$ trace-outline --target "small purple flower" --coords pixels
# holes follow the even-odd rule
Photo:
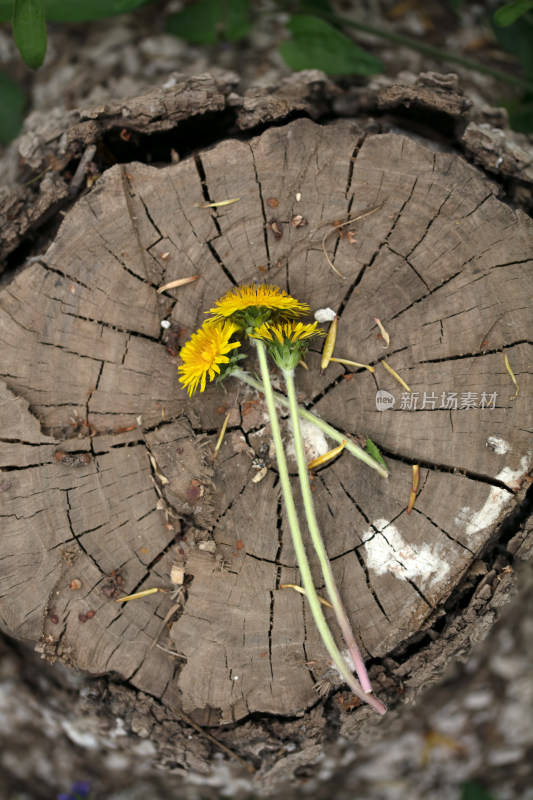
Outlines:
[[[89,797],[91,789],[90,783],[86,781],[75,781],[71,787],[69,793],[62,793],[57,796],[57,800],[87,800]]]

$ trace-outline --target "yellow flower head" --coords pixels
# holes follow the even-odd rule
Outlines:
[[[277,324],[264,323],[260,326],[251,334],[252,338],[264,339],[267,342],[279,343],[281,345],[292,345],[298,342],[303,342],[315,336],[324,335],[323,331],[317,328],[317,322],[310,324],[306,324],[299,322],[287,322],[289,323]]]
[[[286,316],[292,317],[301,315],[309,311],[309,306],[301,303],[291,296],[285,291],[276,286],[263,284],[251,284],[244,286],[239,286],[227,292],[208,313],[212,313],[218,318],[227,318],[240,311],[245,311],[250,308],[265,309],[274,312],[280,312]]]
[[[231,321],[223,321],[217,322],[212,320],[205,323],[199,330],[195,332],[181,350],[180,354],[183,364],[178,367],[178,372],[182,373],[179,379],[190,395],[194,394],[200,382],[200,392],[205,390],[207,374],[212,381],[221,370],[219,365],[228,363],[231,359],[226,355],[232,350],[240,346],[240,342],[230,342],[231,337],[240,328]]]
[[[278,367],[284,370],[293,370],[299,362],[303,354],[307,351],[310,339],[315,336],[324,335],[322,330],[317,328],[317,322],[310,324],[292,321],[287,323],[278,324],[264,323],[259,326],[250,334],[251,338],[260,339],[265,343],[268,350]]]

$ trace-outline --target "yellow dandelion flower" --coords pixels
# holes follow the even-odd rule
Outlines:
[[[180,354],[183,364],[178,367],[178,372],[182,373],[179,379],[190,395],[194,394],[200,383],[200,392],[205,390],[207,374],[211,381],[221,372],[219,364],[227,364],[230,360],[227,353],[240,346],[240,342],[230,342],[231,337],[240,328],[231,321],[220,322],[208,321],[199,330],[195,332],[181,350]]]
[[[309,306],[301,303],[291,296],[285,291],[274,285],[258,284],[251,284],[244,286],[239,286],[227,292],[208,313],[212,313],[218,318],[222,317],[227,318],[239,311],[245,311],[252,307],[278,311],[289,316],[296,316],[309,312]]]
[[[306,324],[299,322],[287,322],[289,323],[278,324],[262,323],[251,335],[252,338],[256,338],[275,343],[292,345],[298,342],[303,342],[315,336],[324,335],[323,331],[317,327],[317,322],[310,324]]]

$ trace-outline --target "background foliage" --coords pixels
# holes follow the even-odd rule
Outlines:
[[[522,95],[507,104],[512,127],[522,132],[533,132],[533,0],[516,0],[502,5],[492,14],[487,11],[487,22],[501,48],[516,58],[515,74],[499,72],[491,67],[433,47],[424,42],[424,37],[412,38],[395,33],[393,27],[376,28],[352,17],[345,18],[338,14],[329,0],[308,0],[302,3],[289,0],[276,0],[273,5],[276,10],[285,12],[287,22],[278,49],[286,64],[293,70],[316,68],[334,76],[376,74],[385,70],[382,62],[372,53],[357,44],[353,39],[354,31],[363,31],[397,44],[419,50],[431,57],[492,75],[496,79],[519,88]],[[79,24],[133,11],[152,2],[152,0],[0,0],[0,22],[11,23],[15,41],[22,58],[30,69],[38,69],[44,61],[47,42],[46,23]],[[253,27],[262,25],[265,10],[251,0],[190,0],[181,11],[169,15],[165,24],[167,32],[180,37],[195,45],[214,46],[224,43],[231,45],[246,39]],[[22,89],[5,74],[0,73],[0,141],[7,142],[16,136],[21,128],[26,102]],[[448,0],[449,5],[459,17],[467,5],[467,0]]]

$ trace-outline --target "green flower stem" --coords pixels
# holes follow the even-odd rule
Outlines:
[[[325,647],[339,672],[354,694],[381,714],[385,713],[386,707],[373,695],[365,694],[346,664],[336,645],[323,613],[313,581],[303,542],[291,487],[275,405],[274,395],[270,380],[265,346],[261,340],[254,340],[257,351],[263,384],[262,391],[264,392],[271,424],[280,480],[285,506],[303,585],[312,614]]]
[[[375,470],[384,478],[388,478],[388,471],[365,451],[357,445],[346,436],[316,415],[301,406],[298,406],[298,415],[304,419],[312,423],[326,434],[330,438],[339,443],[346,442],[345,447],[349,451],[356,457]],[[241,369],[236,369],[230,374],[263,394],[265,390],[263,384]],[[273,392],[274,399],[276,404],[288,409],[290,408],[288,399],[277,392]]]
[[[364,692],[368,694],[372,692],[370,681],[337,587],[334,578],[331,566],[317,522],[310,486],[309,475],[300,426],[293,370],[283,370],[287,388],[290,407],[291,419],[299,475],[302,494],[307,521],[313,544],[319,560],[328,594],[344,639],[347,645],[358,677]]]

